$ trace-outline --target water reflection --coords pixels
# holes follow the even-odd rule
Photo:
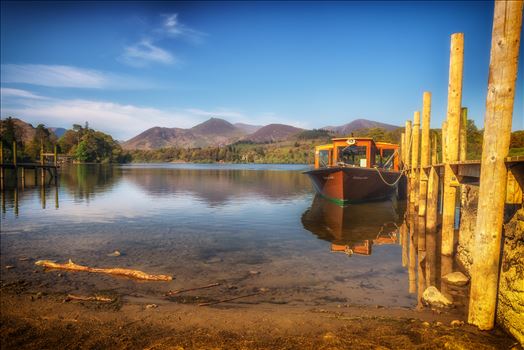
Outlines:
[[[302,223],[305,229],[311,232],[319,238],[331,242],[331,252],[342,252],[348,255],[356,254],[365,255],[371,255],[373,245],[398,244],[400,233],[399,227],[403,217],[403,208],[395,201],[387,201],[361,204],[342,207],[316,194],[309,209],[302,214]]]

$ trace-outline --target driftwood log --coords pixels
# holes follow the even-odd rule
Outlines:
[[[103,273],[107,274],[123,276],[132,278],[140,280],[155,281],[169,281],[173,279],[173,276],[163,275],[153,275],[137,270],[128,269],[122,268],[97,268],[79,265],[69,260],[69,262],[64,264],[59,263],[49,260],[39,260],[35,262],[35,265],[42,266],[47,268],[56,269],[68,270],[75,271],[81,271],[97,273]]]

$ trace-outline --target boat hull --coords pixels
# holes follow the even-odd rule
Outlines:
[[[330,200],[342,205],[347,204],[383,200],[388,198],[397,193],[398,184],[394,186],[389,186],[382,180],[381,175],[386,182],[393,183],[399,178],[400,172],[383,170],[371,168],[345,167],[331,167],[327,168],[316,169],[305,172],[310,178],[317,193]]]

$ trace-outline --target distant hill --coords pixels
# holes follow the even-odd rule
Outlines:
[[[287,139],[300,133],[304,129],[294,127],[289,125],[281,124],[269,124],[269,125],[262,127],[252,134],[248,135],[243,139],[258,143],[269,142],[273,142],[282,141]]]
[[[57,127],[49,127],[48,129],[54,133],[57,137],[58,138],[60,138],[67,130],[65,128]]]
[[[357,119],[349,123],[339,126],[326,126],[320,129],[328,130],[332,132],[337,135],[348,135],[355,131],[359,130],[375,128],[380,128],[384,129],[388,131],[393,131],[399,128],[399,126],[384,123],[363,119]]]
[[[169,147],[177,147],[190,148],[227,145],[236,141],[248,133],[223,119],[215,118],[210,119],[189,129],[175,128],[155,127],[151,128],[132,138],[122,143],[122,146],[126,149],[137,149],[148,150]]]

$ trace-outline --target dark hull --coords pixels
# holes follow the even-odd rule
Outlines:
[[[379,172],[387,183],[394,183],[400,174],[399,172],[368,168],[348,167],[332,167],[328,168],[317,169],[305,172],[311,179],[316,191],[323,196],[339,204],[359,203],[369,201],[375,201],[387,199],[397,192],[397,186],[390,186],[384,183],[379,174]]]

